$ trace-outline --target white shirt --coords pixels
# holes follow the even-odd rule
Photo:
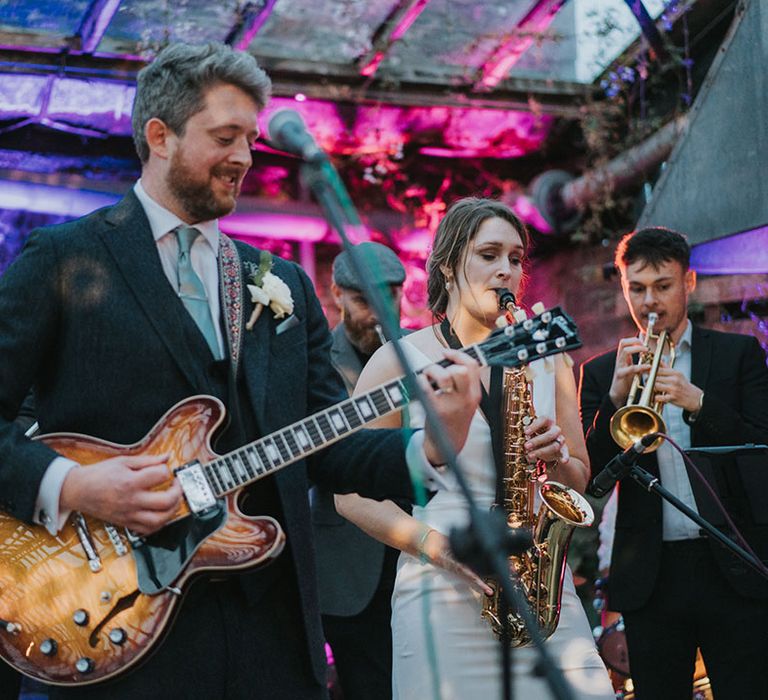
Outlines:
[[[198,223],[194,227],[202,232],[194,241],[190,251],[191,264],[206,289],[219,347],[223,350],[223,339],[220,326],[219,285],[218,263],[219,233],[217,220]],[[177,269],[178,240],[173,232],[179,225],[187,225],[173,213],[163,207],[148,195],[139,180],[134,187],[134,191],[147,216],[164,272],[175,293],[179,289]],[[35,507],[35,522],[45,526],[51,534],[56,534],[63,526],[69,516],[69,511],[59,512],[59,504],[61,489],[67,474],[77,463],[64,457],[57,457],[49,465],[41,481]]]
[[[694,511],[698,513],[689,478],[681,454],[665,441],[657,451],[660,479],[663,486]],[[663,541],[670,541],[700,538],[699,526],[665,500],[662,505]],[[683,410],[680,406],[665,404],[662,415],[667,428],[667,433],[683,450],[691,448],[691,431],[689,426],[683,419]],[[691,355],[692,326],[689,320],[686,328],[675,348],[674,368],[690,381],[692,360]]]

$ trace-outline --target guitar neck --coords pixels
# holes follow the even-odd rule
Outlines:
[[[258,480],[316,452],[366,426],[379,418],[402,408],[410,402],[405,378],[401,377],[381,385],[362,395],[350,398],[246,445],[201,466],[215,496],[220,497]],[[482,351],[478,345],[471,345],[462,350],[482,366],[487,364]],[[447,360],[442,360],[439,364],[446,366],[452,364]]]

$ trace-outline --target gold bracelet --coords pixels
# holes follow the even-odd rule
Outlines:
[[[435,531],[433,527],[426,526],[420,537],[416,547],[416,551],[420,561],[422,564],[431,563],[431,558],[425,553],[424,547],[426,540],[430,533]]]

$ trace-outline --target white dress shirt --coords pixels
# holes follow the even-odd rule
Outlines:
[[[665,441],[657,451],[657,457],[662,485],[691,509],[698,513],[689,478],[681,454]],[[663,541],[670,541],[700,538],[699,526],[664,499],[662,505]],[[683,410],[680,406],[666,404],[663,409],[662,416],[666,424],[668,434],[683,450],[691,448],[691,428],[683,419]],[[691,355],[692,323],[688,321],[685,331],[675,348],[674,368],[690,381],[692,360]]]
[[[224,348],[220,325],[219,284],[218,263],[219,233],[217,220],[194,224],[201,233],[194,241],[190,253],[192,267],[201,279],[206,290],[220,351]],[[173,232],[178,226],[188,225],[149,196],[139,180],[134,187],[134,191],[147,216],[164,272],[176,294],[179,288],[177,269],[178,249],[178,239]],[[67,474],[77,463],[64,457],[57,457],[49,465],[41,481],[35,508],[35,522],[45,526],[51,534],[56,534],[63,526],[69,516],[69,511],[60,512],[59,505],[61,489]]]

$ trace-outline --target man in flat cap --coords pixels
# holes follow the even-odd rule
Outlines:
[[[314,487],[312,502],[321,608],[324,633],[333,651],[338,680],[344,697],[359,700],[391,700],[391,598],[398,552],[371,538],[336,512],[332,493]],[[361,289],[362,285],[354,271],[348,253],[343,251],[334,259],[331,289],[342,319],[332,332],[331,360],[351,394],[365,364],[382,342],[377,316]],[[388,286],[399,318],[405,270],[394,251],[379,243],[365,242],[356,247],[380,286]]]

